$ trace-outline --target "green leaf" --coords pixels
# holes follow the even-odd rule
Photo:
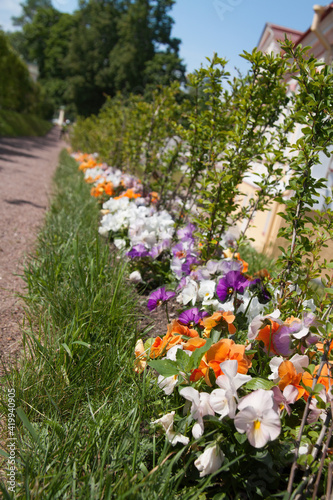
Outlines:
[[[177,364],[180,368],[181,366],[182,371],[188,372],[190,370],[191,360],[190,356],[183,351],[182,349],[178,349],[176,353]]]
[[[220,339],[221,335],[221,332],[216,329],[212,329],[210,333],[210,339],[212,339],[213,343],[217,343]]]
[[[150,348],[154,342],[155,340],[155,338],[149,338],[145,341],[144,345],[144,349],[145,351],[149,349],[150,349]]]
[[[92,347],[91,346],[91,345],[83,341],[73,341],[72,344],[77,344],[82,345],[88,348]]]
[[[274,382],[266,379],[263,379],[259,377],[255,378],[253,378],[248,382],[245,385],[246,388],[252,390],[260,389],[269,390],[275,385]]]
[[[213,340],[209,338],[206,342],[205,345],[195,350],[190,358],[192,362],[191,365],[192,368],[197,368],[203,356],[209,349],[212,345],[213,344]]]
[[[61,345],[62,345],[68,354],[69,354],[70,358],[73,358],[71,351],[66,343],[62,343]]]
[[[21,420],[25,428],[28,430],[32,437],[35,442],[38,443],[39,439],[37,434],[35,430],[30,422],[28,418],[21,407],[18,407],[17,410],[17,414]]]
[[[176,375],[179,373],[179,369],[177,364],[176,362],[171,360],[166,359],[164,360],[153,360],[148,363],[148,365],[154,369],[161,375],[166,378],[172,376]]]
[[[1,448],[0,450],[0,456],[2,456],[7,459],[9,458],[9,454],[3,450]]]
[[[247,437],[245,433],[243,434],[241,434],[237,432],[234,435],[236,440],[237,440],[239,444],[243,444],[247,439]]]
[[[325,386],[323,384],[319,383],[317,383],[314,388],[313,392],[314,396],[315,394],[319,394],[324,388],[325,390]]]

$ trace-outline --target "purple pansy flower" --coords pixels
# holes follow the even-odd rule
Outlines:
[[[247,278],[238,271],[229,271],[224,277],[220,279],[216,289],[216,293],[219,299],[223,302],[230,299],[232,295],[236,292],[242,294],[245,292],[245,288],[249,286],[250,282]]]
[[[193,308],[183,311],[180,315],[178,319],[179,322],[184,325],[191,326],[198,324],[200,320],[209,314],[205,311],[199,311],[197,307],[193,307]]]
[[[226,274],[230,272],[231,271],[241,271],[242,267],[243,267],[241,262],[237,260],[226,260],[228,259],[221,261],[219,265],[219,271],[224,274]]]
[[[192,234],[195,231],[196,227],[194,224],[190,223],[188,225],[182,228],[177,231],[177,235],[180,240],[187,238],[189,238],[193,239]]]
[[[187,260],[182,264],[181,269],[181,270],[185,275],[189,275],[193,268],[192,266],[198,265],[199,263],[199,262],[195,256],[189,256],[185,259]]]
[[[315,326],[318,324],[315,315],[312,313],[304,313],[302,321],[296,319],[290,324],[281,326],[274,336],[274,347],[278,353],[284,356],[288,356],[296,350],[292,346],[292,341],[297,340],[305,340],[310,346],[310,344],[318,342],[318,336],[311,333],[310,328],[311,326]]]
[[[181,259],[183,259],[187,257],[193,250],[193,241],[187,238],[180,242],[178,243],[172,247],[172,252],[174,257]]]
[[[170,247],[170,243],[171,243],[169,239],[166,239],[156,245],[154,245],[151,249],[148,254],[152,259],[156,259],[164,250]]]
[[[158,307],[160,305],[176,295],[175,292],[167,291],[166,292],[165,287],[161,287],[155,291],[150,294],[147,306],[150,311],[152,311]]]
[[[137,258],[146,257],[148,254],[148,252],[144,244],[140,243],[136,245],[128,252],[127,251],[127,256],[131,258]]]
[[[268,303],[271,299],[272,297],[270,293],[267,289],[263,284],[260,278],[257,278],[249,282],[249,290],[257,295],[259,303],[264,304]]]

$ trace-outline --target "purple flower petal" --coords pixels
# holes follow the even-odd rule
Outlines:
[[[190,256],[188,257],[187,257],[185,262],[182,265],[181,270],[185,275],[189,275],[192,270],[192,266],[198,265],[199,263],[199,262],[195,256]]]
[[[209,314],[205,311],[199,311],[197,307],[192,308],[182,312],[179,316],[178,321],[184,325],[190,325],[192,326],[198,324],[200,320]]]
[[[192,233],[196,230],[196,226],[194,224],[190,223],[188,225],[183,228],[182,228],[177,231],[177,235],[179,239],[190,238],[192,238]]]
[[[150,311],[152,311],[158,307],[160,305],[176,295],[175,292],[165,290],[165,287],[161,287],[155,291],[150,294],[148,301],[147,306]]]
[[[274,347],[277,353],[283,356],[289,356],[296,350],[291,348],[291,340],[292,340],[291,336],[292,332],[291,325],[283,325],[275,332],[272,339]]]
[[[220,279],[216,289],[216,293],[219,298],[222,302],[228,299],[230,299],[234,292],[238,293],[243,294],[245,290],[245,288],[249,286],[250,282],[247,278],[238,271],[229,271],[224,277]]]
[[[148,254],[149,253],[144,245],[144,244],[141,243],[136,245],[128,252],[127,251],[127,256],[131,258],[139,258],[146,257]]]

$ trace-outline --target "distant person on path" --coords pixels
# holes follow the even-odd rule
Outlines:
[[[66,120],[61,126],[60,131],[60,139],[65,140],[65,141],[69,140],[69,135],[68,131],[70,123],[70,120]]]

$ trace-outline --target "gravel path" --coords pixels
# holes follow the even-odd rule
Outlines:
[[[20,324],[23,318],[23,310],[20,299],[15,295],[24,291],[24,282],[18,274],[22,273],[22,266],[25,256],[32,250],[39,229],[43,222],[45,211],[48,205],[51,192],[51,181],[56,168],[60,151],[67,145],[59,139],[59,130],[55,127],[44,137],[4,138],[0,138],[0,359],[0,374],[3,373],[3,364],[20,352],[22,336],[20,330]]]

